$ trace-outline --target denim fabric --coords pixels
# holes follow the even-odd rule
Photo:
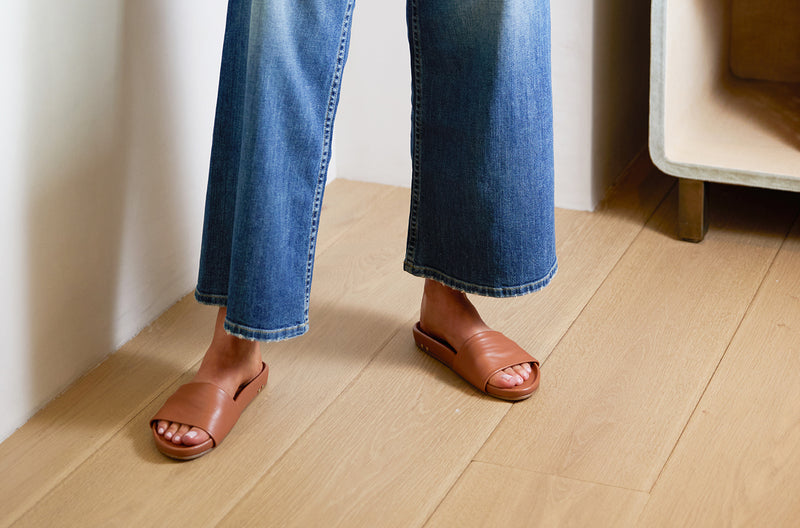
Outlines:
[[[405,269],[414,275],[431,278],[466,292],[501,297],[525,294],[547,285],[556,270],[553,207],[553,172],[549,0],[408,0],[407,14],[413,83],[412,126],[413,184]],[[308,330],[308,308],[319,214],[330,155],[332,129],[348,47],[354,0],[229,0],[208,187],[197,297],[199,302],[227,307],[226,331],[243,338],[271,341],[297,336]]]
[[[549,282],[556,270],[553,206],[553,164],[549,2],[538,0],[409,0],[407,11],[412,60],[413,94],[413,165],[412,202],[405,269],[413,274],[433,279],[465,292],[501,297],[519,295],[538,290]]]

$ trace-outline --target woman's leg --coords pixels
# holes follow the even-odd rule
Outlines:
[[[220,306],[212,342],[194,381],[212,382],[233,396],[239,386],[261,372],[261,358],[257,341],[275,341],[300,335],[308,329],[308,308],[319,214],[330,155],[332,131],[343,67],[346,60],[354,0],[229,0],[207,196],[200,269],[196,297],[200,302]],[[157,432],[176,444],[199,445],[209,438],[204,430],[166,421],[157,423]]]
[[[522,295],[544,287],[556,272],[553,202],[552,104],[551,100],[549,0],[408,0],[408,20],[413,82],[413,170],[412,197],[405,270],[426,279],[420,326],[457,349],[467,338],[488,328],[461,291],[498,297]],[[499,373],[489,382],[502,388],[522,383],[531,372],[524,364]]]

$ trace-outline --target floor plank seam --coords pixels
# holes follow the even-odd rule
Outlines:
[[[403,323],[403,324],[390,334],[376,347],[374,352],[370,358],[353,378],[330,403],[321,411],[319,415],[314,421],[315,422],[338,400],[341,395],[345,393],[361,379],[365,372],[376,360],[384,348],[386,348],[399,333],[404,331],[408,327],[410,328],[414,323],[415,318],[411,318]]]
[[[453,489],[461,479],[467,467],[470,467],[468,463],[464,470],[455,478],[453,482],[438,502],[435,507],[431,509],[429,513],[419,526],[422,528],[429,525],[432,518],[437,512],[443,503],[451,493]]]
[[[673,444],[672,448],[661,467],[657,476],[650,487],[648,493],[652,493],[673,455],[698,409],[709,387],[714,379],[732,344],[740,330],[743,323],[747,318],[751,311],[754,301],[758,296],[762,289],[773,268],[777,258],[785,244],[792,229],[800,218],[800,210],[792,222],[789,222],[789,228],[784,234],[783,240],[773,255],[757,288],[748,303],[747,307],[731,335],[725,348],[707,381],[684,425],[679,435]]]
[[[532,470],[525,468],[521,468],[477,460],[473,458],[461,472],[448,489],[442,496],[441,500],[437,504],[431,511],[420,526],[423,528],[429,524],[431,519],[437,512],[440,508],[442,504],[451,494],[455,487],[464,475],[468,467],[472,464],[482,464],[507,469],[512,469],[531,474],[553,477],[582,483],[630,492],[648,494],[648,500],[650,495],[649,491],[630,488],[609,484],[585,480],[554,474]]]
[[[455,487],[462,478],[471,464],[475,462],[474,456],[483,448],[483,443],[472,455],[463,468],[453,480],[451,484],[443,494],[435,506],[431,510],[419,527],[423,528],[429,524],[431,519],[439,509],[444,501],[450,496]],[[491,433],[487,436],[487,440],[491,437],[499,424],[505,417],[508,411],[498,420],[497,424]],[[509,411],[510,409],[512,406],[509,406]]]
[[[647,490],[632,488],[601,482],[583,479],[552,473],[534,470],[527,468],[522,468],[480,460],[473,459],[471,463],[487,465],[495,467],[520,471],[531,474],[546,476],[594,485],[610,488],[633,492],[649,494],[650,492]]]

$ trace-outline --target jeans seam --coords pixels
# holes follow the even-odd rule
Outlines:
[[[422,127],[421,123],[422,113],[422,84],[421,79],[422,73],[419,19],[417,4],[417,0],[408,0],[410,11],[410,24],[412,63],[413,89],[414,89],[413,110],[414,118],[413,123],[412,170],[411,201],[406,252],[406,260],[413,260],[415,253],[418,234],[418,212],[420,197]]]
[[[318,231],[318,221],[330,157],[333,123],[343,70],[346,57],[347,40],[350,29],[354,0],[349,0],[346,6],[336,60],[336,65],[330,89],[323,130],[323,140],[319,173],[315,190],[310,231],[306,275],[305,279],[304,318],[308,322],[310,299],[310,289],[313,272],[314,256]]]

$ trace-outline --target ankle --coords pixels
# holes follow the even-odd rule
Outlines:
[[[235,338],[223,340],[213,340],[206,353],[205,358],[219,365],[242,366],[261,361],[261,355],[258,342],[248,341]]]
[[[463,292],[448,287],[440,283],[427,279],[423,293],[420,311],[420,325],[423,331],[431,335],[444,339],[453,346],[457,346],[472,335],[480,331],[488,329],[474,306]]]
[[[224,324],[227,313],[226,307],[221,307],[218,312],[211,344],[208,352],[231,359],[245,359],[249,357],[257,355],[260,357],[260,349],[258,341],[243,339],[230,334],[224,329]]]

